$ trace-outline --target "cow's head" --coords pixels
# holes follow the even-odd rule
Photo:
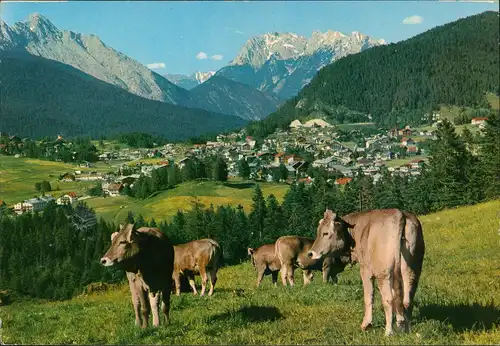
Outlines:
[[[103,266],[111,266],[125,263],[128,261],[133,259],[139,252],[139,247],[138,240],[139,234],[135,228],[135,224],[128,224],[124,225],[120,225],[120,228],[118,232],[114,232],[111,236],[111,244],[108,250],[100,261]]]
[[[248,255],[250,256],[252,265],[255,266],[255,262],[254,258],[253,254],[254,256],[255,250],[252,248],[248,248]]]
[[[336,213],[329,209],[326,209],[324,216],[319,222],[316,238],[308,253],[308,257],[312,259],[319,259],[329,254],[337,255],[345,250],[349,235],[347,229],[349,225],[344,221],[337,217]]]

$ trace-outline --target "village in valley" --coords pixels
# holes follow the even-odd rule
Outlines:
[[[379,130],[373,135],[366,137],[355,128],[350,130],[350,134],[358,136],[358,141],[342,142],[338,132],[339,127],[321,119],[312,119],[302,123],[298,120],[294,120],[286,131],[278,130],[259,143],[254,138],[246,135],[244,131],[218,135],[215,141],[207,141],[201,144],[170,143],[154,148],[120,148],[116,146],[110,150],[100,150],[97,162],[79,162],[76,170],[63,172],[52,172],[58,176],[62,187],[64,183],[85,182],[97,182],[101,184],[104,198],[121,196],[126,186],[133,187],[134,182],[142,176],[151,177],[153,170],[174,165],[181,169],[191,160],[202,159],[211,156],[220,156],[227,163],[228,179],[240,179],[239,164],[242,160],[248,162],[249,180],[280,183],[303,182],[306,186],[314,183],[314,178],[309,173],[311,168],[324,170],[332,177],[329,181],[337,185],[347,185],[359,171],[372,177],[375,184],[382,176],[381,170],[385,167],[392,174],[415,176],[420,174],[421,169],[427,160],[427,150],[421,144],[435,138],[434,129],[440,121],[439,114],[435,113],[432,117],[434,122],[430,129],[414,129],[409,126],[391,129],[390,131]],[[60,195],[55,195],[51,192],[7,206],[4,202],[0,202],[3,208],[10,208],[17,216],[24,213],[42,211],[51,200],[60,205],[72,204],[92,197],[85,194],[71,191]],[[473,118],[469,127],[482,128],[487,118]],[[52,150],[57,150],[62,146],[71,145],[59,135]],[[23,146],[23,140],[16,136],[10,136],[10,141],[19,146]],[[105,165],[110,168],[106,171],[93,169],[96,164]],[[2,144],[0,148],[6,155],[7,146]],[[371,123],[361,123],[359,127],[374,125]]]

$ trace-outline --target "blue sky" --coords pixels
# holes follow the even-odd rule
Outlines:
[[[245,2],[110,2],[100,1],[96,2],[65,2],[61,3],[47,2],[2,2],[0,15],[9,25],[26,19],[30,13],[39,12],[50,20],[59,28],[98,36],[108,45],[145,64],[159,63],[166,67],[155,70],[160,73],[175,73],[190,74],[196,71],[218,70],[233,59],[243,44],[254,35],[270,32],[291,32],[309,37],[313,30],[325,31],[330,29],[346,33],[356,31],[391,42],[395,42],[406,39],[434,27],[471,15],[490,10],[498,10],[498,3],[406,1],[317,2],[313,1],[295,2],[279,1]]]

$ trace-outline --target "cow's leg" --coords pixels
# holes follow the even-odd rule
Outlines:
[[[361,277],[363,285],[364,293],[364,298],[365,312],[362,324],[360,329],[365,330],[372,326],[372,320],[373,298],[373,278],[371,274],[362,269],[361,270]]]
[[[287,286],[287,268],[285,264],[283,264],[280,270],[282,282],[284,286]]]
[[[322,273],[323,284],[324,283],[328,283],[328,280],[331,274],[331,270],[330,267],[327,267],[323,266]]]
[[[140,308],[139,292],[137,288],[136,287],[134,280],[127,274],[127,276],[131,293],[131,297],[135,315],[135,325],[140,327],[141,325],[140,310],[141,306]]]
[[[277,287],[278,275],[278,271],[274,271],[270,274],[272,275],[272,280],[274,287]]]
[[[165,323],[166,325],[170,324],[169,311],[170,313],[170,301],[171,291],[172,281],[170,280],[165,284],[165,288],[163,289],[161,297],[162,301],[161,308],[165,318]]]
[[[149,301],[152,312],[153,320],[153,325],[154,327],[158,327],[160,322],[159,321],[159,304],[160,292],[152,293],[154,292],[149,292]]]
[[[142,318],[142,328],[147,328],[150,311],[150,307],[149,303],[148,294],[145,290],[141,289],[141,292],[139,292],[139,296],[141,308]]]
[[[384,308],[386,320],[385,335],[388,336],[392,334],[393,308],[392,282],[393,278],[389,276],[389,277],[376,278],[377,280],[382,299],[382,303]]]
[[[180,279],[180,273],[178,271],[174,271],[173,275],[174,283],[175,281],[176,295],[179,296],[180,296],[180,290],[181,286]]]
[[[265,271],[265,268],[258,268],[257,279],[256,287],[258,288],[260,285],[263,279]]]
[[[286,271],[287,273],[287,278],[290,285],[291,286],[293,287],[294,285],[294,269],[295,269],[292,264],[288,264],[287,267]]]
[[[195,275],[192,273],[188,275],[188,278],[190,286],[192,289],[194,295],[197,295],[198,293],[196,288],[195,279]]]
[[[215,265],[211,268],[210,273],[210,285],[209,296],[212,296],[214,291],[215,285],[217,281],[217,273],[218,269],[216,265]]]
[[[313,271],[308,269],[304,269],[303,272],[303,285],[305,286],[311,283],[311,282],[313,278]]]
[[[398,270],[395,274],[393,281],[392,289],[393,299],[393,310],[396,314],[396,322],[398,329],[402,329],[406,327],[405,318],[405,314],[403,303],[403,290],[402,285],[401,274]]]
[[[401,271],[403,283],[403,304],[405,311],[405,323],[406,321],[405,329],[407,332],[411,332],[411,323],[412,313],[414,305],[413,303],[419,280],[422,264],[417,262],[413,267],[408,265],[404,257],[402,255],[401,266]]]
[[[208,276],[207,277],[206,267],[202,265],[200,265],[200,274],[202,281],[201,297],[205,295],[206,287]]]

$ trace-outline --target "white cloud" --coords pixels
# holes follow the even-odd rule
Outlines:
[[[150,69],[154,69],[165,68],[165,63],[153,63],[145,65]]]
[[[212,61],[213,60],[215,60],[219,61],[223,59],[223,56],[221,55],[215,55],[211,56]]]
[[[244,32],[237,30],[235,31],[234,32],[241,35],[244,35]]]
[[[196,55],[196,59],[200,60],[204,60],[208,58],[207,54],[204,52],[200,52]]]
[[[420,16],[416,15],[412,15],[414,16],[410,16],[403,19],[402,23],[405,24],[420,24],[423,22],[424,18]]]

